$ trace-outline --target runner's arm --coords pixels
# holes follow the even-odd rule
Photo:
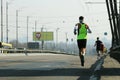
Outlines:
[[[78,34],[77,33],[77,28],[78,24],[79,23],[75,24],[74,31],[74,35]]]
[[[88,33],[92,33],[92,32],[87,24],[86,25],[87,30],[88,28]]]
[[[97,44],[95,41],[94,48]]]
[[[74,35],[78,34],[77,33],[76,27],[74,27]]]

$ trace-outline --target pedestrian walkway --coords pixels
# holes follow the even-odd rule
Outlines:
[[[120,66],[119,62],[109,56],[107,56],[104,61],[103,68],[101,70],[101,74],[100,72],[101,78],[100,80],[120,80]]]

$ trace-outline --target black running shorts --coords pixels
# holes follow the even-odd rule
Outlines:
[[[80,39],[82,40],[77,40],[78,47],[79,49],[84,48],[86,48],[87,39]]]

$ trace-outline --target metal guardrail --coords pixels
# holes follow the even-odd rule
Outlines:
[[[64,54],[69,54],[65,52],[56,51],[46,50],[41,50],[29,49],[8,49],[0,48],[1,53],[51,53]]]

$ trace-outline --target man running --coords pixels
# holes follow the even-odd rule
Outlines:
[[[97,55],[98,57],[97,56],[98,60],[100,58],[100,54],[103,48],[103,44],[101,40],[100,41],[98,36],[97,39],[97,41],[95,41],[95,45],[93,46],[96,46]]]
[[[76,24],[75,26],[77,26],[77,28],[76,27],[74,28],[74,33],[76,35],[77,34],[77,44],[79,49],[79,56],[81,61],[81,66],[84,66],[84,56],[86,52],[86,43],[87,43],[87,31],[88,33],[91,33],[91,31],[90,28],[88,27],[88,25],[82,22],[84,21],[84,17],[82,16],[79,17],[79,23]],[[88,30],[88,31],[87,30]]]

